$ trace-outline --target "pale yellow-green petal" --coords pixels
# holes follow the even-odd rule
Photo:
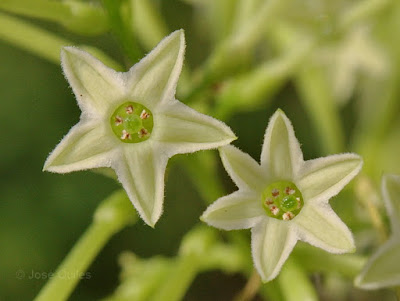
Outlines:
[[[182,29],[174,32],[165,38],[144,58],[130,69],[127,75],[128,92],[133,101],[137,101],[142,103],[153,111],[158,105],[174,99],[176,87],[182,67],[183,63],[185,47],[185,39]]]
[[[86,52],[74,47],[66,47],[62,49],[61,60],[63,70],[66,77],[73,90],[79,105],[83,113],[90,116],[104,116],[104,114],[109,113],[110,107],[113,107],[117,101],[121,101],[124,96],[125,90],[124,85],[123,74],[111,69],[95,58]]]
[[[297,216],[290,222],[295,224],[298,237],[303,241],[332,253],[338,253],[355,252],[355,247],[354,240],[349,229],[330,207],[328,204],[322,204],[317,206],[305,204],[298,216]]]
[[[277,110],[271,118],[266,131],[261,156],[261,165],[267,169],[272,177],[278,180],[291,180],[296,174],[303,161],[303,157],[298,140],[295,136],[291,122],[281,110]]]
[[[236,137],[229,127],[220,121],[206,115],[202,114],[175,100],[162,106],[160,110],[155,113],[154,118],[155,123],[152,135],[152,139],[161,143],[169,150],[170,155],[181,153],[187,153],[200,150],[216,148],[230,143]]]
[[[252,229],[252,255],[255,267],[260,275],[263,282],[271,281],[278,275],[284,263],[293,249],[297,241],[297,237],[295,233],[288,222],[279,220],[272,218],[265,218]]]
[[[298,179],[296,179],[296,184],[302,193],[305,202],[319,201],[320,202],[327,203],[329,199],[340,192],[346,184],[350,182],[359,172],[362,166],[362,161],[361,157],[355,154],[347,153],[349,154],[344,154],[334,155],[304,162],[304,163],[299,173]]]
[[[390,174],[392,175],[387,175],[383,176],[382,181],[382,193],[388,215],[390,219],[391,225],[391,229],[393,233],[400,234],[400,175],[396,175]]]
[[[400,236],[392,237],[392,238],[379,248],[371,257],[355,280],[355,285],[361,288],[368,289],[377,289],[387,287],[400,286],[400,262],[399,258],[400,250]]]
[[[226,230],[240,229],[251,228],[262,219],[266,215],[262,206],[261,200],[253,193],[237,191],[229,195],[220,198],[207,208],[207,209],[203,214],[201,218],[203,221],[214,227]]]
[[[264,189],[268,184],[267,177],[263,171],[258,163],[246,153],[231,145],[227,145],[219,149],[221,158],[224,166],[226,170],[232,179],[235,183],[240,189],[253,190],[261,195]]]
[[[153,143],[142,142],[141,145],[127,146],[123,148],[118,157],[113,160],[112,166],[115,170],[119,180],[122,184],[134,206],[144,221],[149,225],[153,227],[160,217],[162,213],[164,193],[164,176],[168,158],[164,155],[155,147]]]
[[[110,167],[115,147],[115,142],[112,138],[108,136],[106,127],[98,121],[92,121],[86,122],[82,121],[73,127],[52,152],[47,159],[44,166],[44,170],[60,173],[65,173],[80,170],[102,167]]]

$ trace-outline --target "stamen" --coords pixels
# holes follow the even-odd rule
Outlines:
[[[286,180],[282,180],[271,183],[265,188],[261,197],[263,207],[267,216],[283,221],[287,221],[292,219],[296,217],[301,211],[304,205],[303,198],[301,192],[296,185],[292,182]]]
[[[282,215],[282,219],[286,221],[289,220],[290,220],[294,218],[294,214],[293,213],[289,211],[290,212],[286,212]]]
[[[286,187],[285,189],[285,193],[289,195],[291,195],[295,193],[295,190],[289,187]]]
[[[148,135],[148,131],[144,128],[142,128],[138,133],[139,138],[143,138],[143,137]]]
[[[140,115],[141,120],[142,119],[146,119],[149,118],[150,114],[144,110],[143,110]]]
[[[272,205],[274,203],[272,199],[273,198],[268,198],[265,202],[266,205]]]
[[[132,114],[134,111],[133,107],[134,106],[130,105],[126,107],[126,113],[128,114]]]
[[[279,211],[280,211],[278,207],[274,205],[270,205],[272,206],[269,206],[269,208],[272,214],[274,215],[278,215]]]
[[[296,199],[297,203],[297,208],[298,210],[301,206],[301,200],[298,196]]]
[[[120,141],[126,143],[139,143],[147,140],[150,138],[154,125],[152,112],[146,107],[142,104],[130,101],[127,101],[116,108],[113,114],[111,115],[110,120],[111,129]]]
[[[131,134],[125,130],[122,130],[122,132],[121,139],[124,140],[128,139],[132,139],[131,136]]]
[[[116,116],[115,119],[115,123],[117,126],[122,124],[123,123],[123,119],[119,116]]]

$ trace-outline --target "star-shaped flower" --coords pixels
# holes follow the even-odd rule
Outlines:
[[[338,193],[361,169],[362,161],[358,155],[349,153],[329,156],[304,162],[299,143],[296,138],[290,121],[282,111],[278,110],[271,118],[266,131],[261,156],[261,166],[249,156],[233,146],[225,146],[220,149],[220,154],[225,168],[234,182],[238,186],[239,190],[229,195],[222,197],[208,207],[202,216],[202,220],[215,227],[228,230],[252,228],[252,256],[256,268],[264,282],[269,281],[276,277],[298,240],[302,240],[332,253],[353,252],[355,248],[351,232],[334,212],[328,203],[329,199]]]
[[[355,280],[355,285],[362,288],[369,289],[377,289],[385,287],[398,286],[400,285],[400,263],[399,259],[400,249],[400,175],[385,175],[382,179],[382,194],[387,212],[389,217],[392,234],[389,240],[382,245],[378,249],[371,257],[359,275]]]
[[[174,94],[183,63],[185,44],[183,30],[173,33],[160,42],[156,48],[126,73],[117,72],[107,67],[87,53],[76,48],[67,47],[62,50],[62,65],[64,73],[72,88],[82,112],[79,123],[73,127],[49,156],[44,166],[44,170],[60,173],[103,167],[113,168],[133,204],[145,222],[151,226],[156,223],[162,212],[164,189],[164,175],[168,159],[175,154],[187,153],[214,148],[228,144],[236,138],[232,131],[225,124],[210,117],[199,113],[176,100]]]

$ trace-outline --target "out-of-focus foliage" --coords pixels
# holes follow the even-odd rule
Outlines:
[[[80,113],[59,65],[59,51],[62,46],[79,45],[114,68],[124,71],[152,48],[162,37],[176,29],[184,28],[187,42],[185,69],[178,85],[177,98],[190,106],[226,122],[239,138],[234,144],[257,159],[268,119],[277,108],[282,108],[292,121],[306,159],[342,152],[357,152],[365,161],[363,172],[350,188],[331,201],[331,205],[354,233],[359,257],[344,257],[343,262],[310,249],[294,249],[293,258],[300,262],[322,300],[395,300],[390,290],[364,291],[354,288],[351,280],[356,276],[345,267],[357,271],[364,261],[379,245],[379,231],[367,208],[373,207],[387,229],[387,223],[379,190],[382,173],[400,174],[400,47],[400,2],[396,0],[176,0],[60,1],[0,0],[0,122],[1,128],[0,169],[1,173],[0,236],[0,300],[30,300],[36,295],[88,225],[97,204],[119,186],[111,179],[89,171],[59,176],[41,172],[45,158],[71,126],[78,121]],[[235,188],[223,171],[216,152],[176,156],[167,164],[165,212],[154,230],[140,222],[116,235],[98,256],[73,294],[70,300],[95,300],[109,296],[110,300],[124,290],[154,290],[158,278],[167,281],[176,269],[185,265],[183,247],[191,229],[198,229],[199,217],[209,203]],[[220,250],[190,278],[184,300],[231,300],[245,285],[252,269],[247,232],[222,233],[211,231]],[[261,286],[257,299],[282,300],[283,283],[274,282]],[[234,263],[215,261],[221,252],[237,259]],[[150,281],[142,282],[138,276],[141,268]],[[320,269],[309,259],[314,257],[321,262]],[[118,257],[123,267],[120,279]],[[322,263],[336,262],[329,267],[331,272]],[[157,289],[168,290],[158,284]]]

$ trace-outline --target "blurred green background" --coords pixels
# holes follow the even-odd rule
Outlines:
[[[11,45],[0,38],[0,122],[1,134],[0,163],[1,178],[0,185],[0,300],[31,300],[39,291],[46,281],[42,276],[30,279],[32,273],[48,273],[53,272],[89,224],[95,208],[102,200],[119,187],[113,180],[92,172],[79,172],[65,175],[42,173],[43,164],[48,154],[78,120],[80,113],[72,92],[62,74],[61,67]],[[130,250],[140,257],[147,258],[157,255],[176,256],[182,236],[197,223],[206,205],[181,163],[194,155],[180,155],[173,158],[168,165],[166,180],[166,193],[164,213],[154,230],[141,221],[117,234],[105,247],[88,271],[91,278],[81,281],[70,300],[97,300],[111,294],[117,285],[120,270],[117,259],[121,251]],[[234,144],[255,158],[259,158],[263,135],[270,116],[278,107],[283,109],[292,121],[306,160],[327,154],[321,146],[318,131],[301,99],[301,95],[294,79],[290,76],[272,96],[264,96],[267,101],[245,112],[237,112],[225,120],[239,138]],[[217,38],[209,30],[209,20],[204,19],[188,1],[169,0],[165,1],[155,1],[171,32],[184,27],[187,41],[186,66],[196,68],[209,54]],[[373,162],[369,176],[379,179],[383,172],[400,172],[400,166],[398,157],[400,120],[398,116],[399,110],[398,88],[394,88],[395,106],[387,120],[384,140],[370,142],[364,155]],[[230,300],[244,286],[246,279],[239,274],[229,275],[217,271],[199,275],[187,293],[185,300]],[[400,86],[399,74],[400,48],[398,23],[379,25],[380,20],[389,19],[394,13],[387,11],[383,15],[367,24],[378,27],[378,43],[397,60],[388,61],[395,71],[390,80],[375,83],[379,87],[371,91],[364,87],[365,98],[383,94],[385,85],[390,85],[388,89]],[[359,126],[366,114],[359,116],[361,92],[357,91],[351,94],[350,101],[338,107],[339,117],[344,129],[346,151],[356,151],[353,136],[369,136],[368,130]],[[72,41],[77,45],[83,43],[97,46],[121,64],[125,62],[121,49],[114,37],[109,34],[93,37],[84,37],[69,33],[60,26],[30,19],[25,20],[48,29]],[[389,291],[365,292],[349,288],[350,293],[344,296],[347,300],[391,300],[395,297]],[[339,205],[339,201],[344,201],[346,195],[332,200],[333,206],[344,207],[342,216],[354,231],[361,224],[346,213],[348,205]],[[218,163],[218,170],[228,193],[236,189]],[[381,102],[384,107],[385,101],[377,97],[375,104],[371,104],[365,111],[373,111]],[[288,13],[289,17],[302,23],[295,9]],[[269,56],[274,56],[277,50],[267,46]],[[325,295],[325,300],[341,300],[334,297]],[[338,1],[351,4],[358,1]],[[368,84],[368,76],[361,77]],[[316,0],[311,2],[330,3]],[[374,236],[373,231],[366,234]]]

